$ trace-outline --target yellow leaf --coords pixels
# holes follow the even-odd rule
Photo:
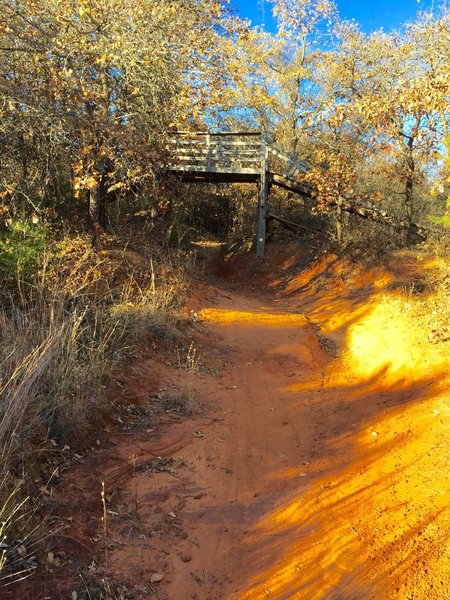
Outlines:
[[[97,187],[98,185],[98,181],[93,177],[88,177],[85,182],[85,187],[89,189],[93,189]]]

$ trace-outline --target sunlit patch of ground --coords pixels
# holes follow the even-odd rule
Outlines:
[[[370,273],[363,278],[355,278],[349,288],[327,289],[317,277],[332,268],[334,278],[339,267],[329,258],[289,283],[282,294],[288,292],[292,300],[302,300],[309,309],[308,315],[321,325],[321,331],[341,338],[341,355],[320,374],[312,374],[283,389],[299,406],[312,397],[319,410],[334,407],[348,416],[340,431],[324,442],[334,462],[322,461],[318,470],[314,461],[304,467],[282,471],[276,477],[300,481],[295,492],[284,503],[262,519],[249,540],[250,551],[262,554],[261,569],[250,581],[246,592],[238,597],[247,599],[280,598],[354,600],[398,598],[443,600],[450,597],[450,406],[449,378],[450,352],[448,345],[437,347],[429,343],[416,305],[420,300],[397,290],[388,290],[394,278],[384,271],[378,280]],[[409,275],[415,273],[414,264],[407,267]]]
[[[346,349],[353,376],[359,376],[367,378],[383,371],[382,379],[385,385],[388,381],[397,382],[403,379],[406,384],[412,381],[434,373],[439,373],[448,363],[449,356],[436,350],[427,340],[427,332],[412,321],[411,308],[412,302],[393,294],[389,295],[384,294],[366,315],[361,319],[351,324],[346,333]]]
[[[201,310],[198,314],[201,319],[206,321],[210,321],[223,324],[257,325],[268,327],[289,327],[296,328],[301,327],[307,323],[307,319],[303,315],[297,314],[275,313],[261,311],[257,312],[232,310],[212,308],[206,308]]]
[[[447,541],[450,536],[450,482],[449,399],[447,393],[434,388],[421,401],[404,409],[396,409],[351,435],[330,444],[329,453],[342,454],[343,468],[316,480],[313,485],[288,499],[285,504],[262,520],[251,541],[255,549],[264,545],[265,552],[274,557],[271,567],[254,577],[244,598],[302,598],[308,599],[427,598],[443,599],[448,597],[450,569],[450,553]],[[306,475],[301,481],[306,481],[313,470],[305,466]],[[280,552],[277,545],[281,538],[283,545]]]

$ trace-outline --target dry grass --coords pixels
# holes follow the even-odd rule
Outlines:
[[[0,314],[1,339],[0,350],[0,506],[13,504],[19,508],[3,525],[14,530],[23,497],[19,492],[11,496],[11,481],[34,479],[30,471],[33,467],[33,450],[50,437],[62,445],[68,443],[87,444],[105,409],[105,399],[109,376],[120,359],[148,337],[169,337],[175,335],[175,311],[183,295],[185,283],[181,269],[170,264],[154,264],[152,259],[137,266],[130,263],[125,252],[94,251],[82,239],[65,244],[57,256],[47,260],[38,281],[29,287],[20,282],[20,294],[13,299],[5,299]],[[0,557],[0,587],[2,574],[11,567],[4,552]]]
[[[196,348],[192,342],[187,350],[182,351],[178,349],[178,366],[186,371],[186,375],[182,387],[174,394],[165,399],[164,406],[167,411],[175,412],[181,415],[186,416],[202,413],[204,408],[198,398],[195,386],[195,378],[199,368],[200,357]]]
[[[178,294],[186,287],[184,278],[180,275],[179,280],[175,282],[169,281],[156,283],[156,276],[154,264],[150,262],[150,281],[145,286],[141,286],[134,277],[130,277],[121,290],[119,298],[111,307],[111,315],[120,329],[123,336],[127,338],[129,343],[135,343],[147,335],[159,338],[173,338],[176,334],[176,326],[175,310],[178,306],[179,298]]]
[[[89,575],[83,579],[83,588],[81,591],[72,593],[72,598],[75,600],[126,600],[132,597],[126,587],[116,585],[107,579],[102,579],[96,578],[91,575]]]
[[[203,413],[203,406],[199,401],[191,386],[187,385],[185,388],[174,394],[166,398],[163,403],[165,410],[184,416],[188,416]]]
[[[34,558],[30,550],[27,539],[22,539],[22,533],[26,530],[25,537],[30,537],[30,514],[28,506],[28,498],[21,498],[20,488],[16,486],[4,500],[0,508],[0,587],[8,584],[18,579],[22,579],[28,576],[34,572],[36,565]],[[1,484],[5,485],[4,480]]]
[[[429,291],[421,301],[418,310],[419,312],[417,316],[424,324],[428,332],[428,341],[433,343],[450,342],[450,254],[439,251],[435,256],[425,267],[425,289]]]

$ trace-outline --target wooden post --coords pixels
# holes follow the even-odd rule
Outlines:
[[[211,158],[212,160],[211,153],[211,137],[209,133],[206,136],[206,170],[208,173],[211,169]]]
[[[266,221],[267,203],[269,183],[268,178],[268,170],[267,149],[265,141],[261,134],[261,149],[262,153],[261,168],[261,172],[259,186],[258,215],[257,231],[256,250],[257,258],[263,258],[264,254],[266,233]]]

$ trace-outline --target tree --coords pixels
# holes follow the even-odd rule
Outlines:
[[[277,25],[277,33],[271,34],[257,28],[242,28],[236,46],[232,68],[234,75],[234,102],[229,106],[220,107],[227,114],[228,122],[234,122],[237,118],[256,129],[262,129],[269,137],[273,137],[288,150],[296,153],[301,140],[305,139],[309,129],[314,123],[320,108],[317,101],[318,84],[315,74],[320,56],[319,45],[329,33],[329,29],[336,12],[335,4],[329,0],[273,0],[273,10]]]
[[[206,107],[220,95],[223,59],[230,37],[223,32],[233,28],[233,19],[227,16],[218,0],[195,1],[145,0],[138,3],[127,0],[0,0],[3,22],[0,28],[0,62],[3,66],[0,82],[2,113],[0,161],[1,171],[0,192],[13,211],[24,207],[41,211],[59,195],[66,199],[70,188],[74,200],[90,197],[91,218],[104,224],[107,203],[125,191],[152,185],[156,173],[167,157],[165,133],[170,129],[203,118]]]
[[[365,128],[368,151],[384,154],[393,167],[391,171],[400,182],[401,190],[397,191],[403,198],[404,217],[410,228],[413,222],[415,191],[417,184],[423,181],[435,158],[437,149],[442,142],[448,116],[448,93],[444,89],[443,80],[448,78],[441,59],[437,60],[433,44],[437,38],[431,31],[448,32],[448,17],[437,21],[428,18],[406,28],[404,33],[387,34],[380,32],[365,37],[354,25],[343,27],[339,49],[329,55],[334,68],[328,73],[328,80],[337,82],[336,100],[347,106],[347,120]],[[444,49],[442,39],[438,53]]]

